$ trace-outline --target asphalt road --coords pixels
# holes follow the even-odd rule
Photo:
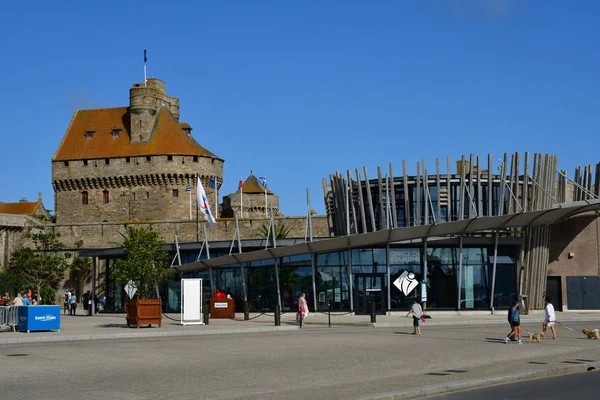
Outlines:
[[[0,399],[38,399],[93,398],[139,400],[144,399],[320,399],[324,400],[345,399],[459,380],[481,378],[562,365],[575,359],[600,360],[600,342],[583,339],[583,334],[559,329],[559,341],[545,340],[540,344],[506,345],[501,340],[507,332],[504,326],[424,327],[422,337],[409,335],[410,329],[389,328],[338,328],[308,327],[295,331],[238,335],[178,337],[151,339],[98,340],[28,345],[0,345]],[[576,330],[591,325],[572,325]]]
[[[575,374],[523,382],[498,386],[441,396],[432,398],[433,399],[450,399],[473,400],[477,399],[496,400],[521,400],[541,399],[550,400],[554,399],[559,400],[571,398],[574,399],[597,399],[600,395],[600,371],[594,371],[579,374]]]

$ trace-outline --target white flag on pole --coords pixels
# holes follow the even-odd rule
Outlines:
[[[201,182],[200,178],[198,176],[197,183],[197,204],[200,210],[204,214],[211,230],[216,226],[216,221],[210,209],[208,202],[206,193]]]

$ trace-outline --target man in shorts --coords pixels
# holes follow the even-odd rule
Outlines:
[[[545,298],[545,318],[543,324],[543,332],[542,337],[545,337],[546,333],[546,328],[549,326],[553,334],[553,339],[556,341],[557,337],[555,329],[556,316],[554,308],[551,302],[551,298],[547,295]]]

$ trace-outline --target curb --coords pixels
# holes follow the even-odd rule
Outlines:
[[[509,323],[505,320],[456,320],[438,321],[426,320],[426,322],[422,323],[424,327],[431,326],[455,326],[478,325],[505,325]],[[368,326],[371,326],[375,328],[395,328],[412,327],[412,321],[400,322],[402,323],[394,322],[391,323],[385,322],[368,323]],[[571,318],[565,321],[558,321],[564,324],[587,322],[596,322],[600,321],[600,317],[591,317],[587,318],[583,317],[581,318]],[[521,324],[542,324],[542,319],[531,319],[527,318],[521,320]]]
[[[269,327],[230,328],[203,330],[187,330],[141,332],[119,333],[95,334],[67,335],[59,336],[30,336],[3,338],[0,342],[0,348],[5,345],[43,343],[52,343],[93,340],[122,339],[134,339],[149,338],[172,337],[218,335],[230,334],[292,331],[299,330],[298,326],[273,326]]]
[[[543,370],[537,370],[524,373],[497,376],[488,378],[482,378],[446,383],[394,392],[384,393],[348,399],[346,400],[387,400],[416,399],[476,389],[505,384],[514,383],[543,378],[587,372],[588,371],[600,369],[600,362],[592,362],[574,366],[556,367]]]

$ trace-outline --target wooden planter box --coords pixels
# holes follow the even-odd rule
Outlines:
[[[126,317],[128,327],[135,326],[138,328],[142,325],[146,325],[151,326],[152,324],[156,324],[161,328],[162,320],[162,304],[161,299],[141,300],[137,297],[136,300],[127,302],[126,307],[127,316]]]

